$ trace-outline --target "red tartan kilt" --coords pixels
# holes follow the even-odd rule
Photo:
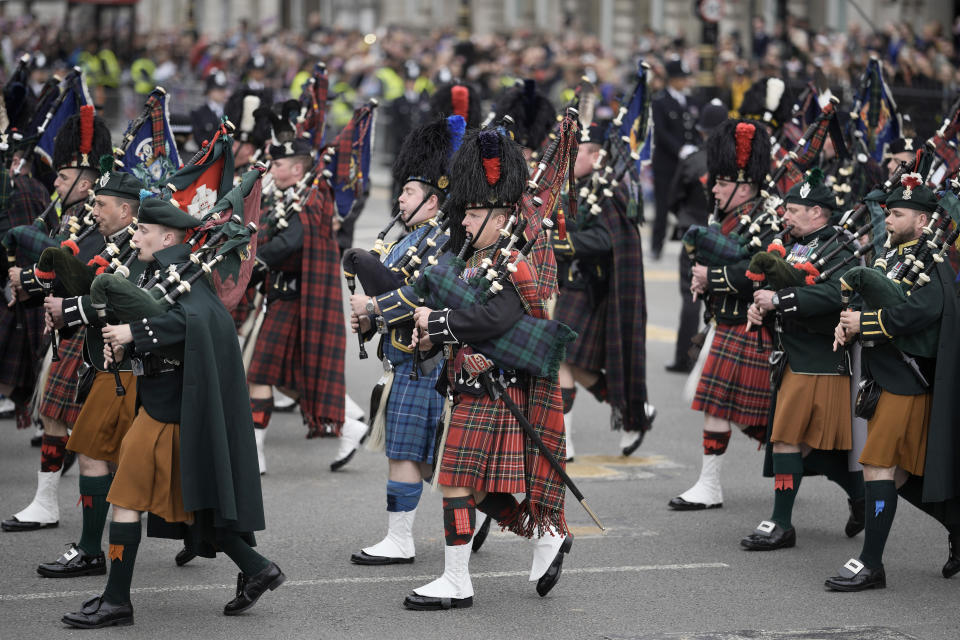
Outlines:
[[[58,420],[71,425],[76,422],[82,406],[75,402],[78,380],[77,371],[82,362],[82,349],[84,338],[84,331],[80,330],[73,338],[61,340],[58,346],[59,360],[51,363],[49,375],[43,393],[39,411],[42,416]]]
[[[490,492],[522,493],[526,492],[526,478],[524,469],[525,437],[519,424],[501,400],[493,400],[486,395],[476,396],[461,394],[453,408],[445,447],[442,454],[438,481],[440,485],[470,488]],[[520,408],[526,406],[526,390],[516,386],[508,388],[507,392]]]
[[[275,300],[269,304],[256,344],[247,377],[249,383],[278,386],[302,392],[301,377],[300,313],[300,299],[292,300]]]
[[[749,426],[767,424],[771,399],[769,354],[773,339],[766,328],[762,328],[764,345],[764,351],[757,351],[757,331],[746,331],[746,324],[734,325],[718,324],[713,342],[698,385],[692,408],[716,417]]]
[[[581,290],[563,289],[559,295],[554,315],[554,319],[565,324],[579,334],[574,342],[567,345],[565,361],[590,371],[599,371],[605,368],[606,358],[606,318],[607,300],[606,296],[596,307],[591,307],[588,293]]]
[[[11,387],[32,388],[36,375],[36,362],[43,356],[39,352],[42,347],[42,338],[44,323],[43,317],[44,311],[43,306],[33,308],[23,308],[21,318],[23,326],[17,328],[17,313],[14,309],[6,308],[0,311],[0,384],[10,385]]]

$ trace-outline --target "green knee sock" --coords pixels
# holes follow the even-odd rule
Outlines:
[[[112,480],[111,475],[99,476],[88,476],[80,475],[79,480],[79,491],[81,496],[82,510],[82,533],[77,546],[87,555],[99,555],[101,551],[102,538],[109,508],[106,498],[110,488]]]
[[[116,604],[130,603],[130,590],[136,557],[141,537],[141,522],[130,523],[111,522],[109,534],[110,545],[108,555],[111,562],[107,585],[102,596],[104,600]]]
[[[892,526],[897,507],[898,495],[894,480],[865,481],[865,512],[866,517],[863,547],[859,558],[869,569],[877,569],[882,567],[882,558],[885,544]]]
[[[217,545],[238,567],[246,576],[253,576],[267,567],[271,562],[258,553],[238,534],[231,533],[217,539]]]
[[[803,475],[803,460],[800,453],[773,453],[773,469],[775,476],[775,499],[773,512],[771,520],[787,530],[792,528],[791,516],[795,498]]]
[[[862,498],[864,494],[862,471],[849,471],[846,452],[813,450],[803,460],[804,468],[820,473],[843,489],[851,500]]]

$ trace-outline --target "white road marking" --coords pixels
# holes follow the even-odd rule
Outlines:
[[[727,563],[711,563],[673,564],[601,567],[565,568],[564,575],[609,573],[623,573],[653,571],[678,571],[728,568]],[[283,586],[317,586],[347,584],[364,584],[409,582],[413,583],[435,579],[437,575],[414,575],[412,576],[384,576],[323,578],[307,580],[287,580]],[[14,601],[79,597],[100,595],[103,590],[68,591],[21,594],[0,594],[0,601]],[[216,584],[202,584],[200,585],[177,585],[165,587],[144,587],[131,589],[131,594],[182,592],[212,590],[233,590],[236,585]],[[519,577],[528,577],[529,571],[505,571],[503,572],[483,572],[471,574],[472,579]]]

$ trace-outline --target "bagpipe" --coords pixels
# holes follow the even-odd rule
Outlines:
[[[594,165],[590,183],[581,188],[578,194],[578,207],[587,207],[591,215],[598,215],[602,210],[601,199],[613,198],[617,188],[628,174],[635,185],[639,178],[638,164],[644,151],[651,143],[648,139],[651,125],[649,80],[648,75],[651,66],[641,60],[639,64],[636,84],[632,92],[622,94],[617,114],[611,123],[611,130],[602,145]],[[635,214],[642,219],[642,211]]]
[[[537,268],[536,247],[541,241],[541,231],[554,226],[550,218],[565,182],[572,179],[572,167],[577,148],[579,133],[576,109],[569,108],[557,127],[557,135],[541,156],[537,170],[529,181],[511,217],[513,224],[499,236],[489,256],[472,275],[467,273],[464,255],[471,242],[468,237],[457,256],[425,270],[414,285],[414,290],[426,306],[433,308],[460,308],[485,302],[502,290],[505,283],[518,269],[525,268],[528,260]],[[537,377],[547,377],[555,375],[563,359],[567,343],[575,339],[576,332],[556,321],[525,315],[501,337],[473,345],[473,349],[503,369],[522,371]],[[540,300],[545,300],[544,290],[549,283],[538,282],[536,290]],[[511,249],[522,241],[523,245],[516,254]]]
[[[151,279],[141,287],[117,273],[104,273],[94,277],[89,287],[90,302],[97,308],[103,310],[101,321],[111,323],[128,323],[140,318],[150,318],[166,312],[202,277],[208,278],[221,300],[226,293],[245,288],[243,264],[249,261],[249,248],[256,229],[256,220],[259,216],[260,180],[265,168],[258,166],[245,173],[239,185],[224,195],[204,217],[199,228],[182,244],[177,246],[176,255],[165,272],[156,271]],[[232,286],[225,286],[233,279],[239,280]]]
[[[801,170],[806,166],[813,163],[822,149],[828,128],[835,118],[838,101],[834,96],[824,107],[797,142],[794,149],[781,160],[773,174],[767,176],[766,184],[761,187],[758,197],[752,207],[743,214],[728,234],[722,233],[720,223],[716,220],[718,203],[711,217],[712,222],[706,226],[695,225],[688,229],[682,240],[685,250],[694,262],[711,267],[727,266],[748,258],[763,247],[774,237],[782,233],[779,209],[782,204],[782,198],[777,185],[790,169]]]
[[[873,267],[857,266],[850,269],[840,278],[841,289],[848,297],[854,293],[859,295],[866,308],[874,310],[901,304],[919,289],[931,282],[931,274],[946,258],[946,253],[960,235],[960,199],[956,196],[960,189],[960,182],[952,181],[950,190],[945,191],[940,197],[937,208],[924,228],[918,243],[918,250],[907,258],[892,272],[888,273],[886,260],[882,257],[876,260]],[[936,344],[929,339],[926,330],[917,333],[893,337],[892,343],[903,352],[922,357],[936,357]]]

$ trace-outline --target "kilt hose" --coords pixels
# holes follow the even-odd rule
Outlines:
[[[259,333],[247,377],[248,383],[276,386],[302,393],[301,375],[302,351],[300,347],[300,299],[274,300],[268,304],[261,329]]]
[[[747,331],[745,324],[730,325],[719,323],[716,328],[716,333],[700,378],[692,406],[694,410],[701,411],[718,418],[747,426],[762,426],[767,424],[771,399],[769,354],[772,343],[771,335],[765,327],[761,327],[765,349],[761,352],[757,348],[757,335],[755,331]]]
[[[68,449],[96,460],[118,462],[121,442],[133,422],[136,411],[136,378],[130,371],[122,371],[118,374],[127,393],[123,396],[117,396],[114,377],[112,373],[97,371],[89,393],[75,422],[67,444]]]
[[[75,400],[78,383],[78,370],[82,362],[82,350],[84,339],[84,331],[79,331],[73,337],[61,340],[58,347],[60,360],[51,362],[48,379],[42,395],[39,411],[41,416],[58,420],[70,425],[75,423],[82,407]]]
[[[562,289],[559,295],[554,314],[554,319],[567,325],[578,334],[575,341],[567,345],[565,362],[590,371],[598,372],[604,369],[606,364],[606,324],[607,296],[594,308],[590,303],[590,296],[588,292],[576,289]]]

